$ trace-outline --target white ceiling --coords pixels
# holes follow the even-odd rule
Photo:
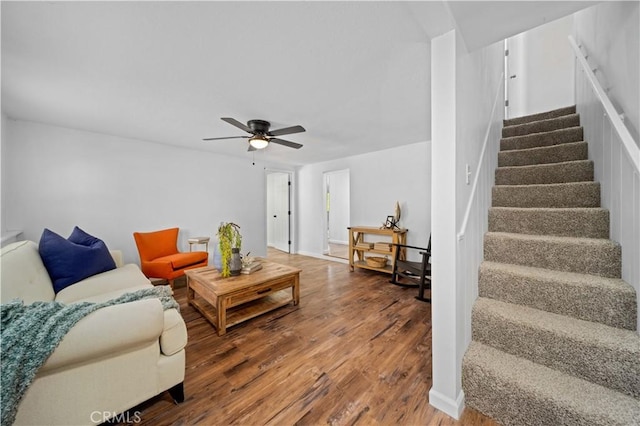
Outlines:
[[[465,41],[468,49],[473,50],[489,45],[527,30],[544,24],[571,14],[600,2],[601,1],[572,1],[455,1],[447,2],[458,29]]]
[[[9,117],[251,158],[244,139],[203,142],[204,137],[241,136],[246,134],[219,119],[228,116],[243,122],[252,119],[270,120],[273,129],[301,124],[308,132],[281,137],[305,145],[299,150],[273,145],[256,154],[256,159],[298,165],[324,161],[430,139],[430,39],[453,28],[452,14],[468,45],[479,47],[491,43],[497,35],[509,36],[535,25],[527,23],[498,30],[505,2],[473,2],[469,7],[440,1],[422,2],[2,2],[2,109]],[[566,16],[566,9],[546,7],[544,16],[551,16],[548,8]],[[482,9],[483,26],[475,18]],[[478,9],[480,3],[493,5]],[[559,4],[586,2],[548,2]]]

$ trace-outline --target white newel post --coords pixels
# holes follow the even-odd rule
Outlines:
[[[463,314],[458,293],[456,275],[456,131],[456,34],[454,30],[432,40],[431,50],[432,142],[432,246],[438,249],[433,251],[432,264],[432,351],[433,385],[429,393],[430,404],[457,419],[461,414],[464,407],[459,365],[464,347],[464,336],[460,331]]]

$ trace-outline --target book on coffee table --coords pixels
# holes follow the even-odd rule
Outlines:
[[[262,269],[262,264],[259,262],[252,262],[251,264],[242,267],[241,272],[243,274],[250,274],[261,269]]]

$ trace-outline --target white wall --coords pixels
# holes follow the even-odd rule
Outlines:
[[[432,226],[433,230],[432,339],[433,384],[429,396],[430,404],[455,418],[459,417],[464,407],[461,377],[462,358],[470,340],[471,306],[477,294],[478,263],[482,258],[482,234],[486,228],[486,220],[470,220],[463,229],[464,216],[473,204],[482,205],[476,199],[488,199],[493,179],[479,179],[476,189],[472,193],[473,184],[481,164],[485,165],[482,175],[493,176],[493,170],[487,170],[486,162],[481,163],[483,146],[487,143],[495,146],[498,142],[503,112],[499,102],[503,97],[503,55],[502,42],[470,53],[458,33],[454,30],[432,40],[432,183]],[[458,234],[465,234],[464,246],[458,239]],[[467,164],[470,170],[469,183],[467,185]],[[471,234],[472,244],[466,243]],[[485,207],[490,203],[484,200]]]
[[[508,58],[509,68],[508,74],[517,76],[509,81],[509,106],[508,110],[509,118],[546,111],[574,104],[574,64],[572,50],[567,38],[573,32],[573,16],[571,15],[522,33],[508,39],[508,46],[510,53]]]
[[[619,113],[624,112],[626,116],[625,124],[634,138],[636,143],[640,145],[639,133],[640,129],[640,29],[640,3],[636,1],[631,2],[613,1],[601,3],[577,13],[575,17],[575,32],[574,37],[578,43],[589,56],[588,61],[592,68],[597,68],[596,76],[608,94]]]
[[[420,142],[391,149],[301,167],[297,172],[298,188],[297,204],[298,216],[298,242],[297,251],[302,254],[321,256],[323,252],[323,229],[325,209],[323,187],[323,174],[328,171],[350,169],[350,226],[381,226],[388,215],[394,215],[396,201],[400,202],[402,213],[400,225],[409,229],[408,236],[408,243],[426,247],[431,230],[430,199],[430,173],[431,155],[429,142]]]
[[[250,159],[233,158],[159,144],[22,121],[8,120],[2,151],[3,170],[2,205],[4,210],[3,229],[23,229],[25,238],[38,242],[44,227],[67,237],[75,225],[104,240],[110,248],[123,250],[126,262],[139,263],[138,255],[132,235],[133,231],[149,231],[176,226],[180,228],[179,249],[188,250],[187,238],[193,236],[211,236],[213,241],[220,221],[232,221],[240,224],[243,237],[243,251],[266,255],[265,192],[264,168],[260,165],[252,166]]]
[[[5,180],[6,163],[5,148],[7,137],[8,119],[3,111],[0,115],[1,120],[0,123],[1,128],[0,129],[0,193],[4,193],[5,189],[6,179]],[[5,222],[5,205],[4,200],[0,200],[0,230],[3,235],[7,230]]]

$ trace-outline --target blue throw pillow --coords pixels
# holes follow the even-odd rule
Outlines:
[[[104,244],[101,240],[87,233],[78,227],[76,225],[68,239],[68,241],[78,244],[86,246],[90,246],[101,243]]]
[[[69,286],[93,275],[115,269],[116,265],[105,243],[101,240],[86,233],[76,226],[68,240],[45,228],[39,243],[39,253],[52,281],[56,293]]]

